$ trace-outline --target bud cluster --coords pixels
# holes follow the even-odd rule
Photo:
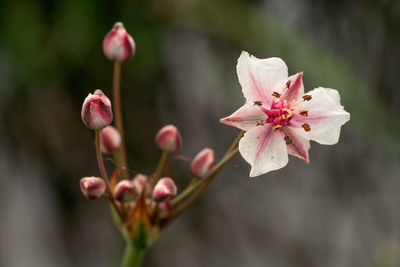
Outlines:
[[[96,153],[101,177],[85,177],[80,180],[80,189],[85,197],[92,200],[97,199],[104,195],[107,200],[111,202],[113,209],[116,213],[123,231],[129,238],[133,238],[141,223],[145,222],[149,237],[153,234],[157,236],[169,221],[175,218],[180,204],[187,198],[188,194],[194,192],[191,186],[206,180],[211,170],[214,166],[214,153],[212,149],[205,148],[196,155],[190,164],[191,173],[195,176],[186,189],[177,197],[178,190],[173,178],[171,164],[176,159],[187,159],[179,155],[169,156],[178,151],[182,146],[182,137],[177,127],[171,124],[162,127],[155,136],[155,143],[162,152],[161,158],[153,174],[147,175],[139,173],[129,180],[130,171],[127,165],[124,144],[124,133],[122,125],[120,100],[116,101],[119,90],[114,88],[114,101],[116,128],[111,125],[113,118],[113,113],[110,100],[100,89],[95,90],[93,94],[89,93],[82,104],[81,117],[84,125],[91,130],[95,130],[96,138]],[[104,38],[103,45],[103,51],[106,57],[115,62],[114,78],[120,79],[120,75],[115,75],[120,69],[121,63],[132,58],[135,52],[135,43],[124,27],[122,23],[117,22]],[[109,155],[114,158],[117,166],[109,180],[103,160],[103,155]]]
[[[121,202],[132,201],[136,199],[143,191],[145,196],[149,195],[153,187],[151,179],[147,176],[143,174],[138,174],[131,180],[123,180],[118,183],[115,187],[114,192],[114,197],[117,201]]]

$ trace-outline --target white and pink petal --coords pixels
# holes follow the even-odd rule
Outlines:
[[[293,127],[303,127],[305,131],[299,132],[305,139],[313,140],[321,144],[331,145],[337,143],[340,135],[341,126],[350,120],[350,114],[344,110],[343,106],[340,103],[340,98],[339,94],[336,90],[319,87],[309,92],[305,95],[307,100],[300,100],[297,105],[295,115],[290,122]],[[298,115],[300,114],[298,113],[306,111],[307,116]]]
[[[307,163],[309,163],[309,160],[308,151],[310,147],[310,141],[305,138],[302,134],[304,131],[303,127],[298,128],[290,127],[286,127],[285,130],[285,141],[287,145],[288,153],[301,159]]]
[[[288,70],[286,64],[282,59],[274,57],[263,59],[259,59],[253,56],[250,56],[249,53],[243,51],[238,60],[237,71],[239,81],[242,87],[242,91],[248,103],[260,102],[265,108],[269,108],[273,100],[272,92],[280,90],[282,88],[277,87],[283,80],[287,80],[288,74]]]
[[[283,93],[284,91],[282,98],[288,102],[291,102],[292,100],[296,100],[300,98],[304,95],[304,87],[302,79],[303,73],[301,72],[296,74],[289,77],[283,86],[284,88]]]
[[[258,176],[266,173],[270,171],[282,168],[288,163],[288,154],[283,131],[274,131],[272,128],[272,124],[264,124],[266,125],[258,126],[247,132],[245,134],[239,143],[239,151],[244,159],[251,165],[250,177]]]
[[[221,119],[220,122],[230,126],[233,126],[245,131],[249,130],[260,124],[263,124],[267,116],[267,115],[256,106],[246,103],[240,108],[235,112],[229,116]]]

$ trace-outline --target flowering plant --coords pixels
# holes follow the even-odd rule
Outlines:
[[[116,223],[127,243],[121,266],[140,266],[146,251],[173,220],[190,206],[201,194],[224,166],[239,152],[251,166],[250,176],[255,176],[284,167],[288,161],[288,153],[309,163],[308,151],[311,139],[325,145],[338,142],[341,126],[349,120],[350,116],[341,105],[338,91],[331,89],[317,88],[305,94],[301,72],[289,77],[285,63],[279,58],[258,59],[243,51],[238,61],[237,72],[246,102],[241,108],[228,117],[221,119],[222,123],[236,127],[242,130],[219,162],[215,163],[214,152],[211,148],[205,148],[196,155],[191,162],[190,167],[193,176],[186,188],[178,192],[170,167],[171,158],[183,158],[177,155],[170,156],[182,147],[182,138],[177,127],[173,125],[167,125],[160,129],[155,138],[155,142],[162,152],[161,157],[153,174],[137,174],[134,178],[129,177],[129,169],[126,157],[120,94],[121,63],[132,58],[136,50],[134,40],[127,32],[122,23],[117,22],[105,38],[103,44],[103,50],[106,57],[114,62],[113,87],[113,104],[99,88],[84,100],[81,114],[83,123],[90,129],[95,131],[95,145],[100,177],[85,177],[80,180],[80,187],[83,194],[87,199],[96,199],[103,197],[111,203],[111,210]],[[102,153],[113,156],[117,165],[110,178],[104,166]],[[115,128],[109,124],[115,119]]]

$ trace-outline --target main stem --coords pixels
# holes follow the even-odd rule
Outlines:
[[[121,265],[121,267],[140,267],[142,264],[146,250],[145,248],[139,248],[135,247],[133,243],[128,242],[126,246],[123,258]]]
[[[120,82],[121,78],[121,63],[117,61],[114,62],[113,81],[113,106],[115,117],[114,115],[115,123],[116,127],[119,132],[121,136],[121,143],[120,147],[118,151],[119,152],[120,160],[118,163],[119,170],[122,175],[123,179],[128,179],[129,177],[127,160],[126,156],[125,141],[123,123],[122,117],[121,98]]]

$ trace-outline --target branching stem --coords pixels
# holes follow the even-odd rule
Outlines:
[[[198,198],[211,182],[214,178],[219,172],[238,152],[238,144],[241,138],[243,137],[244,131],[242,131],[235,140],[230,147],[224,156],[214,167],[205,178],[190,184],[184,191],[171,201],[172,205],[177,208],[170,216],[167,220],[170,221],[179,215],[191,205],[192,205],[194,201]],[[180,206],[179,206],[187,197],[188,199]]]

